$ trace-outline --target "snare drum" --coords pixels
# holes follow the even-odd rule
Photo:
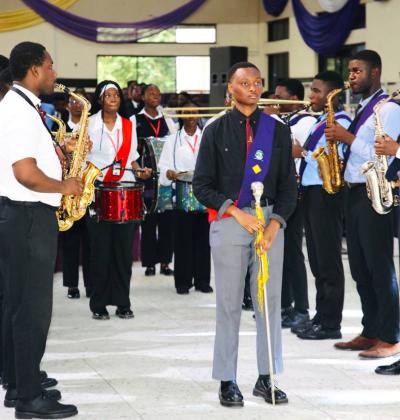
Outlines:
[[[176,181],[176,201],[175,205],[176,209],[185,211],[186,212],[199,212],[203,213],[207,211],[207,208],[198,202],[193,193],[193,187],[191,182]]]
[[[95,185],[95,200],[94,204],[96,212],[97,221],[121,224],[141,221],[144,215],[143,192],[143,184],[132,182],[123,181],[121,182],[97,182]]]

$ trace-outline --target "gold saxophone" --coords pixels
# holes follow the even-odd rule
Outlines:
[[[319,171],[320,176],[323,182],[322,188],[329,194],[335,194],[344,186],[344,180],[342,174],[342,169],[343,165],[338,153],[338,141],[327,141],[328,152],[326,152],[325,147],[321,147],[314,151],[312,155],[314,159],[318,161]],[[341,93],[344,90],[350,87],[349,83],[345,82],[344,88],[332,90],[328,93],[325,106],[325,111],[327,115],[326,120],[326,126],[329,127],[335,124],[335,112],[333,102],[334,97]]]
[[[82,196],[66,195],[62,196],[61,207],[56,211],[60,231],[65,231],[72,227],[73,223],[84,216],[87,208],[93,200],[94,190],[94,182],[97,177],[102,175],[101,171],[94,165],[86,160],[88,149],[88,123],[90,104],[88,100],[82,96],[72,92],[66,87],[60,84],[56,84],[55,88],[70,95],[76,100],[82,103],[83,107],[78,130],[75,134],[77,138],[76,145],[68,169],[64,169],[63,179],[75,177],[80,178],[84,184],[84,188]]]
[[[388,160],[387,156],[375,154],[374,160],[365,162],[361,167],[361,172],[366,178],[366,187],[368,196],[375,211],[379,214],[386,214],[390,212],[393,207],[398,205],[398,197],[393,194],[392,188],[393,184],[385,178],[388,167]],[[399,89],[391,95],[377,103],[373,108],[375,120],[375,139],[376,139],[385,135],[380,115],[380,110],[382,106],[400,93]]]

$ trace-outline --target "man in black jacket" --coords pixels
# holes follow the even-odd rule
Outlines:
[[[283,232],[288,218],[296,206],[297,193],[290,135],[288,128],[260,111],[257,106],[262,90],[262,81],[260,73],[256,66],[250,63],[237,63],[230,69],[228,89],[236,104],[234,109],[208,126],[203,135],[193,181],[194,192],[198,200],[209,208],[210,230],[210,242],[215,270],[217,307],[213,373],[213,378],[221,381],[219,396],[221,404],[225,406],[243,406],[243,398],[236,383],[238,340],[242,299],[246,272],[249,267],[253,302],[257,302],[258,285],[257,280],[258,266],[254,246],[255,233],[263,229],[262,250],[269,253],[268,308],[270,323],[274,373],[282,371],[281,322],[280,314],[283,250]],[[271,384],[267,353],[265,320],[259,306],[254,304],[257,327],[257,358],[259,377],[253,391],[254,395],[263,397],[267,402],[272,403],[272,390],[274,389],[276,403],[283,403],[288,401],[285,393]],[[250,187],[253,181],[263,182],[264,188],[261,203],[266,222],[265,227],[256,216]]]

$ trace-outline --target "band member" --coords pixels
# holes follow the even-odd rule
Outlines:
[[[307,276],[304,256],[302,250],[304,222],[304,207],[299,195],[295,212],[290,217],[287,222],[287,226],[284,232],[284,253],[283,268],[282,291],[282,327],[287,328],[296,327],[303,324],[310,319],[308,314],[309,304],[308,299]],[[305,112],[299,112],[304,110],[304,106],[300,104],[280,104],[279,109],[284,122],[289,126],[294,144],[298,145],[302,147],[307,139],[311,129],[316,121],[315,117]],[[300,101],[304,100],[304,87],[300,81],[296,79],[283,79],[278,81],[275,90],[275,99]],[[299,173],[301,159],[296,159],[295,163],[297,176]]]
[[[128,99],[126,102],[126,113],[128,117],[130,117],[137,114],[143,109],[144,105],[142,98],[142,91],[141,87],[136,80],[128,82],[127,93]]]
[[[93,114],[90,118],[88,132],[94,146],[87,158],[100,169],[104,170],[104,177],[99,177],[98,181],[110,182],[129,181],[135,181],[135,177],[145,179],[151,175],[150,169],[144,168],[144,172],[132,172],[139,169],[136,132],[133,122],[124,117],[125,111],[121,89],[118,84],[112,81],[105,80],[96,87],[91,109]],[[94,319],[101,320],[109,319],[109,314],[105,306],[110,305],[117,306],[116,315],[121,318],[132,318],[131,302],[129,297],[130,281],[132,273],[132,246],[134,230],[134,224],[114,224],[101,221],[97,222],[94,218],[87,217],[90,240],[90,247],[91,259],[90,270],[92,281],[92,293],[90,299],[90,307]]]
[[[174,228],[174,277],[177,294],[188,294],[194,283],[195,290],[205,293],[213,292],[210,282],[210,254],[208,217],[206,211],[193,203],[193,211],[188,211],[190,206],[184,204],[190,199],[190,190],[187,195],[177,196],[176,199],[180,198],[182,202],[177,203]],[[183,180],[191,181],[191,175],[186,178],[180,178],[180,173],[184,172],[193,173],[195,166],[201,141],[201,131],[198,125],[198,118],[194,117],[182,118],[182,128],[176,133],[169,136],[166,141],[159,161],[160,173],[160,183],[167,186],[176,181],[176,187],[190,188],[192,184]],[[183,105],[187,107],[195,107],[196,105],[190,102]],[[191,110],[186,113],[197,113]]]
[[[246,272],[249,267],[251,288],[255,310],[257,329],[257,360],[259,375],[253,393],[271,404],[273,388],[271,384],[267,359],[267,350],[273,351],[274,372],[282,371],[281,328],[280,305],[281,301],[283,246],[283,231],[286,221],[295,208],[297,194],[293,160],[291,154],[291,142],[289,130],[284,125],[264,114],[257,106],[262,90],[262,79],[259,71],[253,63],[236,63],[230,70],[228,76],[228,88],[236,104],[232,111],[221,117],[207,127],[203,134],[193,182],[195,196],[201,203],[209,208],[211,250],[214,263],[216,288],[216,332],[214,352],[213,378],[221,382],[219,396],[221,404],[227,406],[243,406],[243,397],[236,382],[239,330],[243,292]],[[265,320],[257,303],[257,285],[258,262],[255,258],[254,244],[255,234],[261,228],[264,232],[262,248],[269,253],[268,305],[271,330],[272,349],[267,349]],[[250,189],[251,182],[256,180],[263,181],[265,187],[261,202],[266,221],[266,227],[255,216],[254,203]],[[274,395],[277,403],[288,402],[286,394],[275,387]]]
[[[173,246],[173,213],[169,210],[164,211],[151,214],[146,214],[145,218],[141,225],[142,229],[141,242],[141,252],[142,266],[146,267],[145,276],[151,276],[155,275],[155,265],[160,262],[160,273],[168,276],[174,274],[168,265],[172,262]],[[161,100],[161,96],[159,88],[154,85],[147,85],[142,91],[142,96],[144,103],[144,107],[136,116],[131,118],[136,121],[137,131],[138,138],[149,137],[163,137],[176,131],[171,120],[165,118],[159,108]]]
[[[381,77],[382,64],[379,54],[370,50],[364,50],[354,54],[349,63],[349,79],[353,93],[362,94],[362,99],[354,120],[348,131],[336,125],[326,130],[327,139],[338,140],[350,146],[350,152],[344,174],[345,181],[348,187],[348,199],[346,211],[346,221],[348,256],[352,276],[356,283],[361,302],[363,314],[362,323],[363,329],[360,335],[347,342],[336,343],[335,347],[339,349],[363,350],[359,355],[365,358],[375,358],[392,356],[400,352],[399,333],[399,294],[393,259],[393,215],[389,213],[383,215],[375,212],[367,195],[366,178],[361,172],[361,165],[367,161],[374,160],[375,152],[374,144],[375,132],[373,108],[382,98]],[[381,107],[380,116],[385,134],[396,139],[400,133],[400,109],[396,104],[389,102]]]
[[[341,325],[344,296],[344,273],[341,255],[341,245],[343,229],[344,193],[343,188],[332,195],[325,191],[319,169],[319,164],[312,154],[320,147],[324,147],[328,153],[332,153],[327,146],[326,138],[324,133],[327,115],[323,114],[315,124],[306,142],[303,147],[294,145],[293,150],[294,156],[303,158],[300,167],[300,180],[304,210],[305,236],[311,271],[315,277],[316,291],[316,314],[312,321],[292,330],[302,339],[328,339],[341,338]],[[334,89],[344,89],[343,78],[337,72],[327,71],[317,74],[312,83],[309,97],[313,112],[323,112],[327,99],[327,95]],[[335,113],[334,117],[338,124],[348,127],[351,121],[346,113],[340,111]],[[337,112],[339,97],[335,96],[333,105]],[[343,150],[341,155],[343,159]]]
[[[51,56],[41,44],[23,42],[14,47],[10,56],[10,69],[15,84],[0,103],[0,221],[0,276],[4,282],[3,334],[4,340],[4,375],[3,382],[8,384],[4,404],[8,407],[15,407],[16,418],[66,418],[77,414],[77,408],[72,405],[64,405],[57,402],[62,396],[58,390],[44,391],[41,383],[40,364],[44,352],[51,319],[52,305],[53,274],[57,248],[58,225],[55,212],[60,205],[62,194],[82,195],[83,187],[81,180],[73,178],[62,181],[61,151],[53,145],[52,139],[39,111],[40,101],[38,95],[52,93],[56,77]]]
[[[72,227],[66,231],[61,233],[62,242],[63,280],[63,286],[68,288],[67,297],[71,299],[76,299],[80,297],[80,292],[78,287],[79,281],[79,265],[82,254],[82,268],[84,284],[86,291],[86,296],[90,298],[91,290],[90,275],[89,271],[90,261],[90,255],[89,240],[85,217],[73,223]],[[67,133],[75,132],[79,129],[79,125],[82,112],[82,103],[71,96],[68,103],[68,118],[65,122],[66,126]],[[77,90],[74,92],[86,97],[85,90]]]

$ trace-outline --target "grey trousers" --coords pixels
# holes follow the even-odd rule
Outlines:
[[[254,249],[254,235],[249,234],[234,218],[231,217],[212,222],[210,229],[210,242],[215,274],[216,296],[216,330],[214,350],[213,378],[221,381],[236,380],[240,322],[242,310],[242,303],[246,272],[249,267],[250,274],[250,286],[255,312],[257,332],[257,359],[258,371],[260,375],[269,373],[267,340],[264,314],[259,310],[257,297],[258,291],[257,279],[258,265]],[[283,260],[284,234],[281,228],[273,245],[268,253],[269,261],[269,280],[267,284],[268,307],[273,355],[274,373],[279,373],[283,370],[281,330],[281,295]],[[265,218],[267,223],[273,207],[263,208]],[[255,214],[255,210],[250,208],[243,208],[248,213]]]

